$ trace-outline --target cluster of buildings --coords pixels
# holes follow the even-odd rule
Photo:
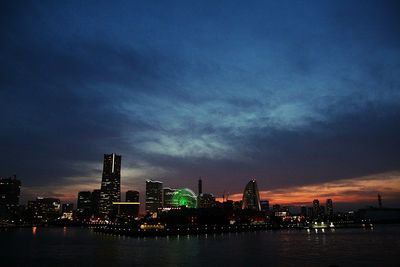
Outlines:
[[[100,188],[92,191],[82,191],[78,193],[76,217],[78,221],[109,220],[114,219],[118,216],[123,216],[131,218],[135,218],[139,216],[139,192],[137,191],[130,190],[125,193],[125,201],[121,201],[121,164],[122,156],[114,154],[104,154],[102,178]]]
[[[332,218],[334,214],[333,206],[333,202],[331,198],[326,200],[326,206],[320,205],[320,201],[318,199],[314,199],[311,207],[308,207],[302,206],[300,210],[302,211],[299,213],[303,216],[316,219]]]
[[[211,194],[202,192],[202,181],[200,178],[198,181],[198,194],[196,195],[191,189],[187,188],[183,188],[173,189],[169,187],[163,187],[163,183],[159,181],[150,180],[146,180],[146,190],[145,209],[147,213],[155,213],[159,211],[173,209],[181,207],[192,208],[209,208],[214,207],[216,202],[215,197]]]
[[[99,223],[121,221],[134,221],[139,217],[140,203],[139,191],[129,190],[125,193],[124,202],[121,198],[121,156],[113,153],[104,155],[102,176],[100,188],[89,191],[82,191],[78,193],[76,210],[73,203],[63,203],[57,198],[38,197],[34,200],[28,202],[27,206],[19,205],[21,182],[15,176],[0,179],[0,222],[41,224],[58,222]],[[270,209],[269,201],[260,199],[257,183],[255,179],[250,180],[244,188],[242,200],[234,201],[223,198],[222,202],[217,201],[213,194],[203,192],[203,185],[201,177],[198,181],[197,194],[188,188],[172,188],[163,186],[163,182],[154,180],[146,180],[146,189],[144,203],[145,217],[154,219],[166,217],[173,221],[182,214],[186,214],[192,222],[198,220],[209,221],[208,217],[218,218],[223,215],[221,220],[238,221],[287,222],[300,222],[334,220],[339,213],[334,213],[332,199],[327,199],[325,205],[320,205],[319,199],[315,199],[309,207],[304,206],[300,208],[300,212],[295,210],[291,207],[282,207],[276,204]],[[372,213],[379,217],[383,214],[389,214],[389,210],[382,208],[380,195],[379,197],[379,209],[360,210],[363,217],[368,217]],[[399,209],[390,209],[391,218],[400,219]]]

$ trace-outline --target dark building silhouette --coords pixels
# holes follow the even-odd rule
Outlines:
[[[0,216],[2,216],[14,214],[17,212],[19,205],[21,182],[21,181],[17,179],[15,175],[9,178],[1,178],[0,181]]]
[[[318,199],[314,199],[313,202],[313,217],[315,218],[319,218],[321,214],[321,210],[320,203]]]
[[[145,205],[146,212],[157,212],[159,208],[162,208],[163,203],[162,196],[163,192],[162,187],[163,183],[159,181],[147,180],[146,181],[146,207]]]
[[[321,218],[323,218],[325,214],[325,206],[321,205],[320,208],[320,214],[319,214]]]
[[[135,218],[139,216],[139,209],[140,205],[139,202],[113,202],[113,206],[116,214],[119,218],[123,218],[127,219],[132,218],[130,219]]]
[[[243,205],[243,201],[241,200],[239,201],[235,201],[233,204],[234,211],[235,210],[241,210]]]
[[[313,207],[307,207],[307,215],[309,218],[313,218],[314,216],[314,211]]]
[[[253,180],[249,181],[244,190],[243,197],[243,209],[248,209],[260,211],[261,210],[259,193],[256,181],[255,179],[251,179]]]
[[[101,190],[99,189],[95,189],[94,191],[93,189],[91,196],[92,208],[92,212],[93,216],[97,218],[98,217],[100,216],[99,209],[100,198],[101,194]]]
[[[104,217],[108,217],[112,213],[113,209],[113,202],[119,202],[121,199],[120,183],[121,161],[121,156],[114,153],[112,154],[105,154],[104,157],[103,168],[99,206],[99,211],[100,215]]]
[[[66,203],[62,204],[62,213],[72,213],[73,211],[73,203]]]
[[[216,206],[216,204],[215,197],[211,194],[205,193],[198,196],[198,208],[211,208]]]
[[[277,212],[277,211],[281,211],[281,206],[278,204],[274,204],[272,207],[272,211]]]
[[[89,219],[92,215],[92,193],[89,191],[82,191],[78,193],[77,208],[77,215],[80,220],[85,220]]]
[[[326,213],[328,217],[332,217],[333,215],[333,203],[332,199],[327,199],[326,202]]]
[[[198,195],[201,195],[202,193],[202,182],[201,177],[198,181]]]
[[[307,207],[305,206],[301,206],[300,211],[300,215],[306,217],[308,216],[307,211]]]
[[[356,218],[360,221],[367,221],[375,223],[396,223],[396,224],[400,223],[400,209],[398,208],[394,208],[374,207],[370,207],[365,209],[361,209],[356,212]]]
[[[139,192],[137,191],[130,190],[126,192],[126,196],[125,198],[126,202],[139,202]]]
[[[269,201],[267,200],[262,200],[260,201],[261,211],[267,212],[268,210],[269,212]]]

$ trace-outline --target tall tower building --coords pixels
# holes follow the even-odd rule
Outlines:
[[[319,218],[321,214],[321,212],[320,203],[318,199],[314,199],[313,202],[313,217],[315,218]]]
[[[121,175],[120,177],[121,167],[121,155],[117,155],[114,153],[112,154],[105,154],[104,157],[103,168],[100,197],[99,206],[99,211],[102,216],[107,216],[111,213],[113,208],[112,203],[115,202],[119,202],[121,198],[120,183]]]
[[[254,210],[261,211],[260,199],[257,184],[255,179],[251,179],[253,180],[249,181],[245,188],[243,195],[243,204],[242,208],[245,209],[250,209]]]
[[[332,199],[327,199],[326,202],[326,214],[330,217],[334,216],[333,215],[333,203]]]
[[[159,181],[147,180],[146,181],[146,212],[157,212],[158,208],[162,208],[163,201],[162,197],[163,193],[162,187],[163,183]]]

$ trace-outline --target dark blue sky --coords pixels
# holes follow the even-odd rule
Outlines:
[[[400,6],[398,1],[214,1],[108,1],[64,1],[2,2],[0,10],[0,111],[1,117],[0,140],[0,176],[19,175],[28,195],[47,194],[68,198],[66,193],[100,186],[102,154],[115,152],[123,156],[122,182],[125,188],[143,189],[145,178],[158,178],[173,187],[181,185],[195,188],[197,176],[203,176],[205,189],[218,195],[225,191],[239,194],[250,177],[257,177],[260,189],[271,190],[374,175],[384,183],[385,173],[400,171]],[[400,198],[399,187],[394,198]]]

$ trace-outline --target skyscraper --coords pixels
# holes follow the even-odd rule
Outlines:
[[[318,199],[314,199],[313,202],[313,217],[315,218],[319,218],[321,213],[320,204],[319,200]]]
[[[256,181],[255,179],[251,179],[253,180],[249,181],[245,188],[243,195],[243,204],[242,208],[245,209],[250,209],[259,211],[261,210],[259,193]]]
[[[159,181],[147,180],[146,181],[146,212],[157,212],[158,208],[162,208],[162,185],[163,183]]]
[[[102,177],[100,198],[99,205],[99,209],[100,215],[105,216],[109,216],[112,211],[113,207],[112,202],[119,202],[121,198],[120,184],[121,160],[121,155],[117,155],[114,153],[112,154],[104,154],[103,170]]]
[[[18,208],[19,204],[20,192],[21,183],[18,179],[17,181],[15,174],[13,177],[7,178],[1,178],[0,181],[0,216],[7,214],[12,214],[16,212]]]
[[[334,216],[333,215],[333,203],[332,199],[327,199],[326,202],[326,214],[330,217]]]

